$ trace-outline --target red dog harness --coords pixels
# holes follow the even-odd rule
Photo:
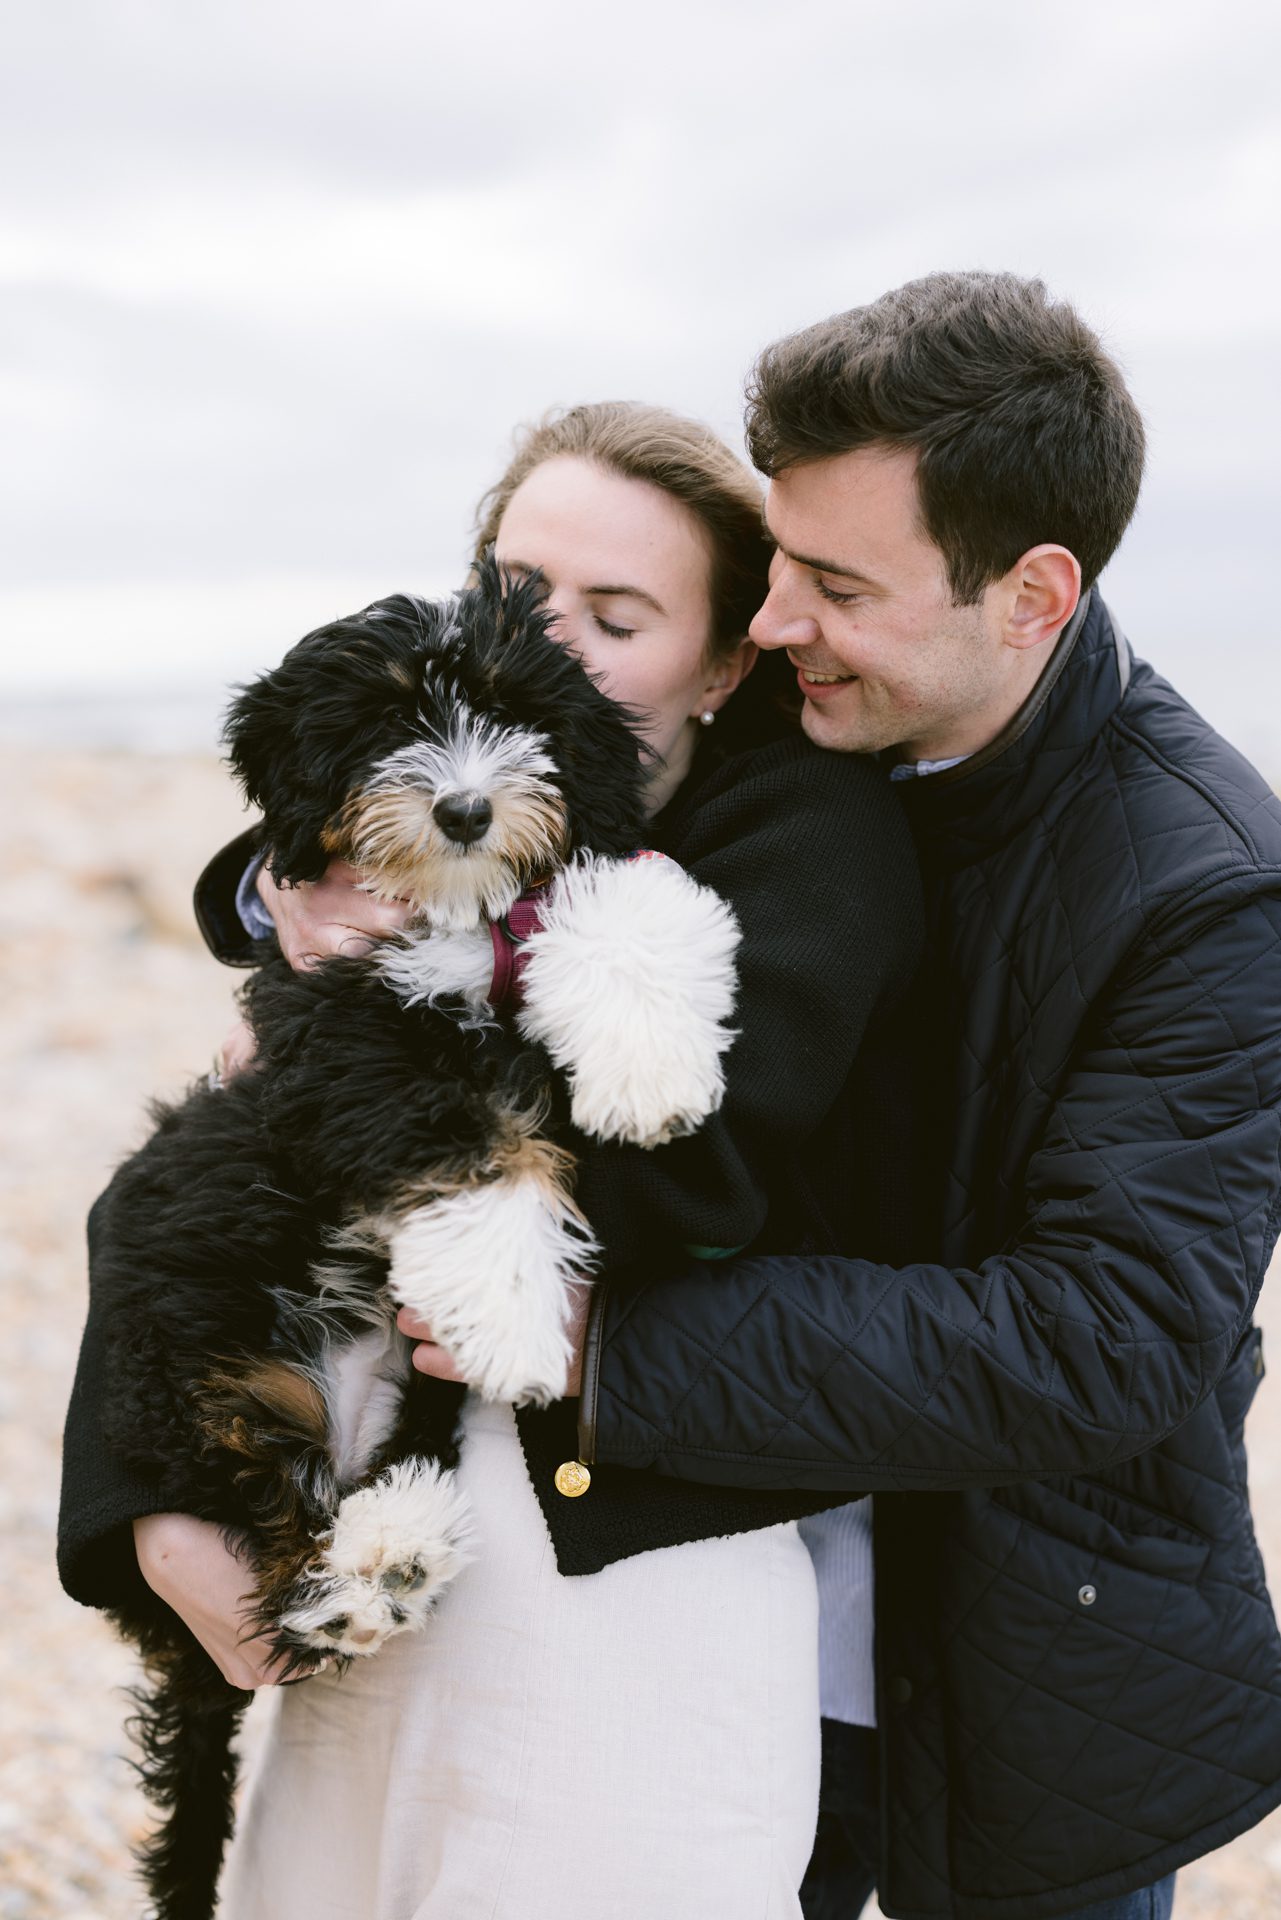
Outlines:
[[[536,883],[521,894],[503,919],[489,922],[494,962],[490,989],[487,998],[495,1010],[504,1005],[516,1007],[522,1003],[521,979],[526,958],[523,950],[527,941],[541,926],[541,898],[550,881],[544,880]],[[629,862],[648,860],[664,860],[669,857],[655,849],[640,849],[628,858]]]

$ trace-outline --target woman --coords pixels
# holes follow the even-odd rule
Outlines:
[[[813,1832],[819,1765],[814,1575],[794,1519],[831,1501],[680,1486],[653,1474],[599,1473],[579,1500],[556,1492],[556,1467],[578,1452],[574,1402],[520,1415],[466,1396],[461,1477],[475,1506],[481,1549],[422,1634],[390,1642],[374,1660],[279,1692],[224,1883],[225,1920],[328,1914],[383,1920],[462,1920],[462,1916],[792,1916]],[[705,430],[653,408],[579,407],[526,434],[507,473],[484,503],[478,541],[514,571],[541,570],[561,635],[613,696],[642,711],[654,753],[652,842],[732,902],[742,927],[738,1024],[722,1111],[696,1136],[655,1151],[582,1145],[578,1196],[605,1250],[601,1284],[626,1286],[626,1270],[692,1245],[710,1256],[746,1245],[832,1250],[873,1236],[869,1167],[854,1147],[861,1116],[886,1140],[894,1102],[860,1116],[846,1094],[867,1025],[890,1008],[915,965],[920,917],[913,856],[889,786],[872,763],[817,752],[773,708],[782,659],[756,670],[746,628],[767,584],[759,495],[751,475]],[[69,1425],[63,1575],[76,1597],[108,1605],[115,1581],[139,1577],[126,1551],[131,1520],[144,1576],[187,1620],[231,1677],[254,1678],[252,1650],[237,1649],[239,1565],[198,1521],[151,1514],[147,1488],[120,1482],[95,1446],[99,1325],[111,1303],[94,1301]],[[203,924],[223,957],[241,958],[231,896],[247,850],[240,844],[215,862],[198,897]],[[285,923],[301,902],[263,890]]]

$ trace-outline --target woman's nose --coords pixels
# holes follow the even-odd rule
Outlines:
[[[574,617],[571,596],[554,592],[548,595],[545,605],[549,618],[551,637],[561,644],[573,648],[577,635],[577,623]]]

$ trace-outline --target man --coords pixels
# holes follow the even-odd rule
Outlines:
[[[582,1458],[707,1481],[874,1492],[879,1800],[862,1730],[826,1725],[824,1816],[804,1896],[811,1916],[855,1916],[874,1880],[888,1913],[969,1920],[1168,1914],[1177,1867],[1244,1831],[1281,1800],[1281,1645],[1251,1530],[1240,1432],[1263,1362],[1250,1314],[1276,1237],[1281,1193],[1281,809],[1261,778],[1131,651],[1093,585],[1132,516],[1143,463],[1142,425],[1118,372],[1076,314],[1012,275],[936,274],[766,350],[749,392],[748,446],[771,482],[767,519],[779,553],[753,638],[796,664],[807,732],[826,748],[885,754],[917,834],[933,933],[920,1014],[942,1158],[921,1189],[943,1212],[937,1244],[897,1271],[859,1260],[762,1257],[598,1290],[587,1331],[581,1402]],[[819,1554],[826,1627],[842,1609]],[[417,1363],[447,1373],[449,1358],[427,1343]]]
[[[779,553],[753,638],[794,660],[810,737],[831,750],[881,753],[912,819],[926,880],[932,949],[918,1004],[925,1084],[938,1126],[938,1162],[918,1168],[923,1241],[916,1264],[894,1269],[859,1259],[759,1257],[615,1281],[596,1291],[585,1336],[580,1428],[582,1459],[715,1482],[874,1494],[876,1740],[856,1724],[864,1681],[843,1573],[864,1550],[867,1502],[809,1524],[825,1609],[825,1792],[819,1839],[803,1898],[815,1920],[856,1914],[874,1881],[886,1911],[927,1920],[1120,1920],[1169,1913],[1175,1869],[1247,1828],[1281,1799],[1281,1647],[1250,1527],[1240,1429],[1263,1363],[1250,1318],[1281,1208],[1281,810],[1260,778],[1131,652],[1093,585],[1132,516],[1143,463],[1142,425],[1118,372],[1076,314],[1012,275],[935,275],[769,349],[756,369],[747,414],[752,457],[772,481],[767,516]],[[286,952],[323,952],[381,926],[336,875],[308,896],[274,899]],[[451,1375],[450,1357],[404,1317],[423,1371]]]

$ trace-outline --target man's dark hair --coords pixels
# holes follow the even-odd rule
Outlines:
[[[1136,505],[1145,457],[1143,421],[1118,369],[1094,333],[1068,304],[1051,299],[1043,283],[1005,273],[941,272],[913,281],[863,307],[838,315],[765,348],[747,387],[747,444],[756,467],[770,477],[798,464],[876,445],[914,449],[923,529],[943,553],[955,603],[972,604],[1034,544],[1060,543],[1077,556],[1085,585],[1092,584],[1118,545]]]

